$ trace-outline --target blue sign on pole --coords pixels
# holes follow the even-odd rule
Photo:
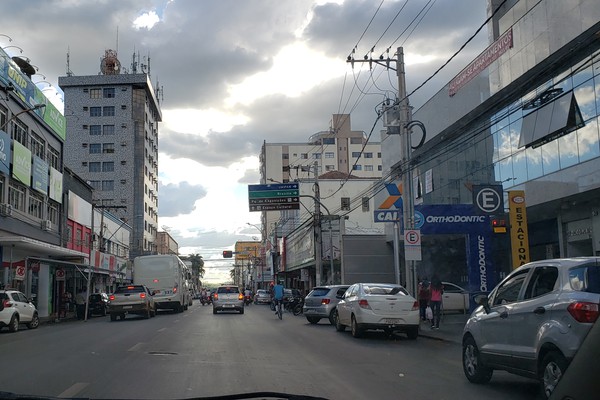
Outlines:
[[[11,157],[11,139],[9,135],[3,131],[0,131],[0,172],[4,173],[6,176],[10,176],[9,168]]]

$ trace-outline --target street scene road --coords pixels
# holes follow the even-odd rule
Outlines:
[[[309,324],[304,317],[285,313],[281,322],[267,306],[249,305],[243,315],[231,312],[213,315],[212,307],[195,302],[185,313],[159,312],[156,318],[146,320],[136,316],[129,316],[123,321],[110,322],[109,317],[94,317],[87,321],[73,321],[42,325],[37,330],[23,330],[16,333],[0,332],[0,351],[7,366],[0,375],[0,390],[28,394],[64,397],[170,399],[222,395],[245,392],[272,391],[319,396],[331,399],[451,399],[479,398],[492,399],[536,399],[540,388],[536,382],[496,371],[493,380],[487,385],[471,385],[464,377],[461,364],[461,348],[459,343],[439,338],[421,336],[416,340],[409,340],[403,335],[389,337],[381,332],[370,332],[362,339],[354,339],[349,332],[339,333],[325,320],[315,325]]]

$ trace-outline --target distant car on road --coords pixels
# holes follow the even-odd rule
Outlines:
[[[147,319],[156,315],[156,307],[153,295],[147,287],[143,285],[126,285],[117,287],[113,294],[109,295],[109,311],[111,321],[116,321],[117,317],[123,320],[127,314],[134,314],[141,315]]]
[[[226,285],[218,287],[213,297],[213,314],[217,314],[218,311],[231,310],[237,311],[241,314],[244,314],[244,295],[240,291],[238,286],[232,285]]]
[[[21,292],[14,290],[0,290],[0,329],[6,326],[12,332],[16,332],[19,328],[19,324],[25,324],[30,329],[36,329],[39,325],[39,319],[37,310],[30,300]]]
[[[350,285],[329,285],[327,286],[317,286],[310,292],[309,292],[304,301],[303,314],[311,324],[316,324],[323,318],[327,318],[332,326],[335,324],[335,312],[336,306]]]
[[[491,379],[494,370],[504,370],[518,375],[541,380],[543,397],[549,397],[556,386],[590,330],[599,317],[600,289],[600,257],[581,257],[577,258],[542,260],[526,264],[513,271],[494,288],[488,296],[482,295],[475,297],[481,305],[471,315],[464,327],[462,351],[463,370],[468,380],[474,383],[486,383]]]
[[[270,295],[267,290],[259,289],[256,293],[254,297],[254,303],[257,304],[269,304],[271,301]]]
[[[400,285],[385,283],[357,283],[349,287],[336,307],[335,319],[336,331],[344,331],[347,326],[351,327],[352,336],[357,338],[362,336],[365,330],[383,330],[389,333],[400,332],[406,333],[409,339],[417,339],[420,321],[418,301],[413,297]]]

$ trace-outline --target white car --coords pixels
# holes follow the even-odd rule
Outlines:
[[[0,329],[6,325],[11,332],[16,332],[19,328],[19,324],[24,323],[30,329],[36,329],[39,325],[39,319],[37,309],[24,294],[15,290],[0,290]]]
[[[385,283],[356,283],[349,287],[336,307],[336,312],[334,318],[336,330],[341,332],[345,330],[346,326],[350,326],[353,337],[361,337],[365,330],[383,330],[390,333],[395,332],[405,332],[409,339],[417,339],[420,321],[418,301],[413,297],[400,285]]]
[[[463,313],[467,313],[470,307],[469,300],[469,292],[461,287],[455,284],[448,282],[442,282],[444,290],[442,297],[442,308],[443,312],[452,311],[457,311]]]

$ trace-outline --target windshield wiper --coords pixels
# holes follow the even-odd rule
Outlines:
[[[238,400],[242,399],[267,400],[329,400],[326,398],[307,395],[292,394],[280,392],[252,392],[248,393],[244,393],[227,395],[200,397],[189,397],[173,400]],[[5,400],[63,400],[67,399],[76,400],[93,400],[90,398],[84,397],[62,398],[50,396],[46,396],[26,395],[0,391],[0,399]],[[103,400],[101,399],[92,399],[95,400]],[[111,399],[114,400],[120,400],[118,399]]]

